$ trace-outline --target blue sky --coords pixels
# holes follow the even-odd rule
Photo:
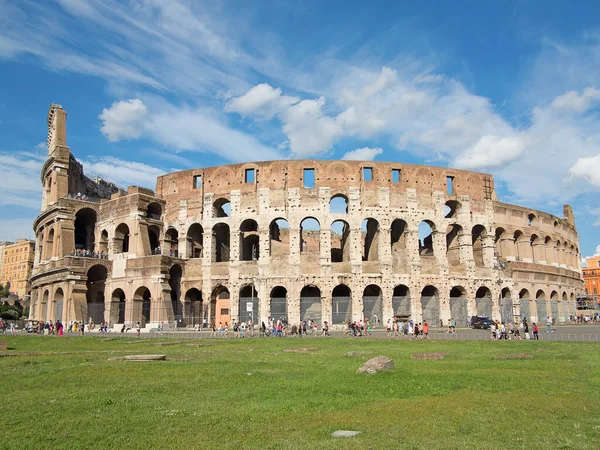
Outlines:
[[[99,175],[120,185],[137,184],[154,188],[156,175],[177,170],[251,160],[290,158],[357,158],[448,166],[493,173],[500,200],[521,204],[562,216],[562,204],[573,205],[584,257],[600,252],[600,10],[595,2],[532,1],[342,2],[303,1],[201,2],[146,0],[116,1],[65,0],[38,2],[0,0],[0,162],[4,167],[0,196],[0,240],[32,235],[30,224],[39,211],[41,191],[38,172],[45,157],[46,115],[50,102],[60,103],[68,112],[68,143],[88,174]]]

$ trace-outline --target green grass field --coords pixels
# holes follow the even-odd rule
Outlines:
[[[162,341],[127,338],[104,340],[93,337],[56,338],[52,337],[2,336],[8,343],[8,354],[29,353],[0,359],[0,377],[3,387],[1,448],[121,448],[258,448],[262,449],[293,448],[537,449],[600,449],[600,345],[592,343],[514,342],[457,342],[350,339],[271,339]],[[364,361],[380,354],[395,360],[395,370],[371,376],[354,373]],[[168,355],[167,362],[129,362],[112,358],[141,353],[160,353]],[[444,360],[412,360],[410,354],[424,352],[447,352]],[[332,438],[329,434],[338,429],[362,431],[356,438]],[[532,355],[533,359],[496,360],[494,356],[525,353]],[[314,351],[299,353],[283,351],[295,347],[314,347]],[[352,350],[357,356],[344,355]]]

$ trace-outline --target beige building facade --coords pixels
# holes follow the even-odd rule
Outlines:
[[[29,282],[32,272],[34,256],[34,241],[26,239],[20,239],[16,242],[11,244],[4,245],[3,252],[2,265],[0,271],[0,278],[3,285],[10,283],[10,292],[17,295],[20,300],[30,293],[30,286]]]
[[[48,117],[48,158],[42,170],[43,206],[33,226],[37,235],[31,318],[47,320],[81,320],[117,324],[141,322],[148,329],[160,323],[181,327],[248,320],[255,322],[279,316],[293,323],[308,319],[340,326],[347,320],[367,319],[385,324],[392,316],[436,323],[453,318],[460,324],[476,313],[506,321],[525,316],[534,322],[552,314],[561,322],[575,312],[575,296],[583,292],[577,232],[571,207],[565,205],[562,217],[498,201],[491,174],[400,163],[307,160],[258,162],[187,170],[158,177],[155,191],[133,186],[122,192],[106,182],[88,179],[66,145],[66,112],[58,105],[51,105]],[[81,257],[81,250],[93,251],[102,257]],[[85,194],[85,199],[72,197],[77,193]]]

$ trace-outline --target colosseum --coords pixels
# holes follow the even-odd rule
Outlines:
[[[509,321],[522,316],[536,322],[552,314],[560,322],[575,312],[575,296],[583,291],[577,233],[571,207],[564,205],[564,218],[497,200],[492,175],[439,167],[366,161],[289,160],[238,164],[186,170],[158,177],[155,191],[130,185],[125,191],[104,180],[87,178],[66,143],[66,110],[53,103],[48,114],[48,158],[41,171],[43,194],[41,213],[35,220],[36,252],[32,281],[31,319],[106,322],[116,328],[139,322],[149,331],[162,322],[167,327],[209,327],[212,323],[283,318],[293,324],[307,319],[339,326],[349,320],[369,319],[384,324],[393,317],[436,323],[454,318],[460,326],[473,314]]]

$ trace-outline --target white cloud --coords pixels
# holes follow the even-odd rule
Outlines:
[[[99,117],[102,122],[101,132],[107,137],[110,142],[115,142],[124,139],[134,139],[139,138],[142,133],[145,122],[147,118],[148,112],[147,108],[143,102],[137,98],[123,101],[115,102],[108,108],[104,108]]]
[[[472,148],[467,150],[458,156],[456,160],[456,165],[466,169],[475,169],[494,168],[499,167],[518,158],[525,149],[524,142],[518,137],[500,137],[491,135],[487,135],[482,137]]]
[[[367,161],[374,160],[376,156],[383,153],[383,148],[374,148],[365,147],[346,152],[342,158],[344,160],[353,160],[362,161],[360,160]]]
[[[579,158],[569,170],[569,174],[574,177],[581,177],[585,179],[595,186],[600,187],[600,153],[595,156]]]
[[[163,170],[140,162],[128,161],[113,157],[104,157],[98,159],[84,160],[80,162],[84,165],[84,172],[88,177],[99,176],[106,180],[114,183],[121,187],[126,188],[131,185],[146,187],[154,190],[156,185],[156,178],[164,174]]]
[[[289,106],[298,102],[299,98],[288,96],[283,96],[280,88],[274,89],[269,84],[263,83],[253,87],[244,95],[232,99],[225,105],[225,112],[235,112],[244,115],[256,115],[270,120],[275,114],[279,113]]]
[[[336,120],[323,114],[322,108],[325,103],[325,98],[321,97],[314,100],[304,100],[290,107],[282,113],[281,117],[284,124],[282,129],[288,138],[291,151],[297,156],[301,158],[320,155],[328,151],[339,136],[343,135],[343,128]]]
[[[583,113],[592,107],[594,103],[600,100],[600,90],[589,87],[585,89],[581,95],[577,92],[572,90],[565,93],[557,97],[552,101],[551,106],[556,109],[560,109],[579,113]]]
[[[47,143],[45,142],[39,142],[35,147],[36,149],[43,150],[47,150]]]
[[[0,189],[0,206],[6,207],[17,206],[23,207],[39,211],[41,204],[41,189],[40,174],[42,166],[45,160],[45,156],[41,156],[28,152],[0,152],[0,164],[3,168],[2,183],[2,189]]]

